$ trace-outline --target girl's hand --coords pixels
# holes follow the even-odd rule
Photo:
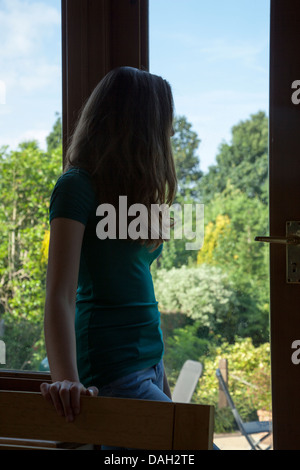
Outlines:
[[[93,386],[86,388],[79,382],[71,382],[67,380],[63,381],[58,381],[50,384],[46,383],[42,383],[40,387],[41,393],[46,400],[53,404],[58,414],[66,417],[67,422],[72,422],[76,415],[80,413],[80,395],[91,396],[98,396],[98,389]]]

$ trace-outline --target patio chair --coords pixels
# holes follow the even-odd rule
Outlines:
[[[203,367],[201,363],[196,361],[191,360],[187,360],[182,367],[177,380],[172,394],[172,398],[173,402],[182,403],[190,403],[191,399],[203,370]]]
[[[235,406],[227,387],[222,375],[220,369],[216,369],[216,374],[220,385],[225,394],[228,403],[230,407],[236,422],[240,431],[244,436],[250,445],[252,450],[263,450],[260,445],[272,432],[272,422],[268,421],[263,421],[243,422]],[[264,433],[266,434],[256,441],[252,437],[253,434],[259,434]],[[269,450],[272,446],[268,446],[265,450]]]

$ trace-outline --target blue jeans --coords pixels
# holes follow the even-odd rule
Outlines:
[[[164,370],[163,361],[161,360],[158,364],[152,367],[135,372],[114,381],[100,388],[99,396],[125,398],[141,399],[145,400],[162,401],[171,402],[172,400],[163,392]],[[125,450],[118,447],[102,446],[102,450]],[[214,444],[214,450],[219,449]]]
[[[99,393],[99,397],[133,398],[142,400],[165,401],[173,401],[163,392],[164,372],[163,360],[162,359],[159,363],[152,367],[134,372],[112,382],[100,388]],[[103,446],[101,446],[101,450],[126,450],[119,447]]]
[[[138,399],[158,401],[167,401],[171,402],[171,400],[163,391],[164,366],[162,360],[158,364],[152,367],[138,371],[132,373],[114,381],[100,388],[99,396],[113,397]]]
[[[164,368],[162,359],[158,364],[152,367],[135,372],[134,372],[112,382],[100,388],[99,392],[99,396],[110,397],[127,398],[160,401],[166,401],[170,402],[172,401],[163,391]],[[120,447],[102,446],[102,450],[122,450]]]

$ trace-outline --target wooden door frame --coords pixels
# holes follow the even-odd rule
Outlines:
[[[65,156],[68,143],[72,135],[80,111],[87,98],[101,79],[111,70],[119,66],[128,66],[148,70],[149,66],[149,51],[148,0],[62,0],[62,94],[63,108],[62,113],[63,135],[63,155]]]
[[[300,149],[300,106],[294,105],[291,98],[293,92],[292,83],[300,77],[300,61],[297,55],[297,48],[300,35],[300,2],[296,0],[271,0],[270,72],[270,125],[269,164],[270,186],[270,235],[275,236],[286,236],[286,221],[300,221],[300,165],[299,161]],[[270,279],[272,386],[274,450],[300,450],[300,435],[299,428],[300,414],[299,397],[300,375],[300,365],[294,364],[291,358],[293,352],[292,345],[294,340],[300,339],[300,284],[287,284],[286,279],[286,246],[273,244],[270,248]]]
[[[109,70],[121,65],[128,65],[149,70],[149,41],[148,0],[62,0],[63,90],[63,143],[64,155],[81,107],[95,86]],[[284,236],[286,221],[299,220],[300,185],[298,181],[297,158],[300,152],[300,139],[297,139],[297,133],[300,128],[300,107],[295,106],[291,100],[291,85],[293,81],[300,78],[300,62],[297,58],[296,49],[300,28],[300,5],[298,0],[271,0],[270,101],[270,134],[269,157],[270,191],[270,234]],[[270,247],[271,343],[274,449],[298,449],[300,445],[298,426],[300,419],[300,407],[298,403],[298,388],[300,384],[299,368],[291,360],[292,351],[291,346],[297,335],[298,329],[300,339],[300,316],[298,312],[300,286],[287,284],[285,275],[286,265],[285,247],[275,245]]]

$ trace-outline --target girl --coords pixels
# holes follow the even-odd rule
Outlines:
[[[177,190],[177,182],[170,140],[173,120],[173,100],[170,85],[163,79],[147,72],[128,67],[122,67],[108,73],[95,89],[84,107],[68,149],[65,168],[52,193],[50,205],[50,238],[45,310],[45,335],[47,351],[53,384],[42,384],[41,393],[53,403],[58,413],[71,422],[80,411],[80,395],[84,394],[167,401],[172,399],[163,368],[163,341],[160,326],[160,317],[149,266],[161,253],[164,239],[160,231],[158,238],[151,238],[151,222],[149,217],[148,237],[125,237],[120,223],[124,215],[118,206],[119,196],[126,196],[127,207],[140,203],[150,211],[152,204],[172,204]],[[111,204],[116,211],[117,238],[99,238],[96,228],[99,220],[97,208],[103,204]]]

